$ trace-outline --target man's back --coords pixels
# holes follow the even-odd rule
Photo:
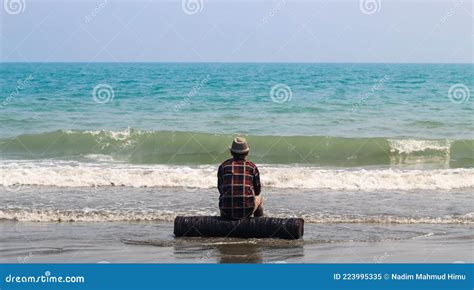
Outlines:
[[[255,196],[260,194],[261,188],[258,168],[255,164],[247,160],[231,158],[223,162],[220,166],[218,172],[218,189],[220,194],[219,201],[219,207],[221,212],[221,216],[231,218],[243,218],[251,216],[255,210]]]

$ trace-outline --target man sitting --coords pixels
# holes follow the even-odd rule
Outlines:
[[[229,149],[233,157],[223,162],[218,169],[218,189],[220,194],[219,201],[219,206],[222,218],[237,219],[247,218],[252,216],[259,217],[263,216],[262,197],[260,196],[261,188],[259,173],[257,166],[253,163],[245,159],[250,149],[246,139],[242,137],[236,137]]]

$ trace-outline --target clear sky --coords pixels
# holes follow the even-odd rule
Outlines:
[[[174,1],[90,0],[84,1],[2,0],[1,15],[1,61],[7,61],[142,62],[376,62],[418,62],[473,63],[473,0],[416,1],[384,0],[311,1],[242,1],[192,0]]]

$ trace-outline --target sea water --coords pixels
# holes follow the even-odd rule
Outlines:
[[[470,64],[380,64],[128,63],[1,63],[0,69],[0,217],[4,231],[9,233],[9,222],[20,222],[19,227],[29,227],[29,222],[45,223],[61,233],[58,221],[75,222],[82,233],[95,229],[90,223],[114,223],[111,239],[119,244],[160,244],[171,239],[169,224],[177,214],[217,214],[216,170],[219,163],[229,157],[228,148],[235,135],[246,135],[251,147],[249,158],[260,168],[267,213],[273,216],[288,217],[304,217],[311,230],[305,234],[306,242],[318,242],[406,240],[441,235],[458,228],[447,240],[472,241],[474,172],[473,105],[474,66]],[[13,254],[24,241],[11,232],[7,243]],[[141,222],[165,223],[159,233]],[[29,239],[44,237],[28,230]]]

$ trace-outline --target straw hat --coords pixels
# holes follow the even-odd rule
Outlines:
[[[233,141],[232,146],[229,148],[231,152],[238,153],[236,154],[241,154],[249,152],[250,149],[248,144],[245,138],[243,137],[236,137]]]

